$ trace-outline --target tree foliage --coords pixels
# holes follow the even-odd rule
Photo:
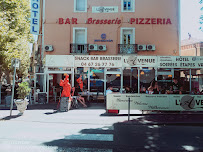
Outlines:
[[[18,75],[24,76],[27,75],[28,70],[29,66],[29,52],[30,54],[29,45],[29,41],[31,44],[32,40],[32,36],[30,33],[30,25],[29,21],[30,15],[30,1],[28,0],[0,0],[0,66],[1,64],[0,71],[0,78],[2,74],[7,72],[7,73],[12,71],[11,64],[11,59],[14,58],[19,58],[21,61],[21,66],[19,70],[17,70]]]
[[[199,19],[200,27],[199,29],[203,32],[203,15],[201,15]],[[203,11],[203,0],[199,0],[199,2],[201,6],[200,10]]]
[[[27,82],[22,82],[17,84],[20,86],[17,88],[18,99],[25,99],[27,95],[28,97],[29,94],[31,89],[29,87],[29,83]]]

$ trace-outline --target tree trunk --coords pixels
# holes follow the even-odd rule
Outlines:
[[[5,71],[6,76],[7,84],[11,84],[10,81],[11,83],[10,78],[10,74],[9,70],[7,71]]]

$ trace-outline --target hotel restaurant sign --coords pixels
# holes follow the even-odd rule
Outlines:
[[[152,110],[171,111],[202,111],[203,109],[203,96],[201,95],[163,95],[165,94],[159,95],[139,94],[127,94],[113,93],[107,95],[107,109],[123,110],[127,110],[128,109],[128,105],[129,99],[130,97],[130,108],[134,110]]]
[[[128,56],[118,56],[120,55],[115,56],[111,56],[85,55],[46,55],[45,64],[45,66],[50,67],[147,67],[168,68],[203,68],[203,56],[196,57],[192,56],[132,56],[134,55]]]
[[[118,11],[118,6],[93,6],[92,9],[92,13],[117,13]]]
[[[40,0],[31,0],[31,14],[30,29],[30,33],[33,34],[38,35],[39,33],[39,29],[40,19],[39,21],[40,13]]]

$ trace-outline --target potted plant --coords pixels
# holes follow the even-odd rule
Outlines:
[[[29,94],[31,89],[30,88],[28,82],[22,82],[17,85],[19,85],[17,89],[18,99],[14,101],[17,107],[17,110],[19,110],[21,115],[23,114],[23,112],[27,109],[27,105],[30,103],[27,101],[30,101],[26,98]]]

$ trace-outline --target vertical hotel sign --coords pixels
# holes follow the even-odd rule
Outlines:
[[[31,30],[30,28],[31,32],[30,30],[31,34],[33,34],[38,35],[39,33],[39,24],[40,20],[39,22],[40,10],[40,0],[31,0],[31,24],[30,22],[31,26],[30,25]]]

